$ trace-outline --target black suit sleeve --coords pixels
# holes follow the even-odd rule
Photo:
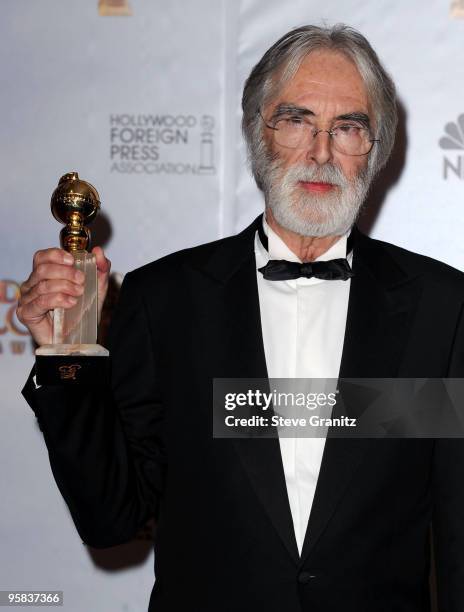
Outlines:
[[[438,439],[435,443],[432,478],[433,508],[433,516],[432,520],[438,591],[438,612],[462,612],[464,608],[464,438],[455,439]],[[458,322],[449,364],[448,374],[449,378],[464,378],[464,315],[462,311]],[[464,413],[464,405],[460,410],[461,418]]]
[[[112,546],[131,539],[148,518],[155,516],[163,486],[165,462],[162,439],[163,412],[158,381],[153,338],[149,325],[145,304],[136,283],[129,273],[124,280],[117,309],[113,317],[109,344],[112,368],[111,378],[91,387],[41,387],[36,389],[30,377],[22,393],[36,414],[48,449],[51,466],[57,484],[67,504],[83,542],[95,547]]]

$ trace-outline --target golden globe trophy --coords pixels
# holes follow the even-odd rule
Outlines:
[[[85,277],[83,294],[77,298],[77,303],[69,309],[58,308],[53,311],[53,337],[52,344],[42,346],[36,350],[37,384],[73,384],[95,380],[103,374],[107,367],[109,352],[97,343],[98,309],[98,297],[97,274],[95,255],[86,251],[90,240],[90,233],[86,226],[94,220],[100,208],[99,194],[92,185],[80,179],[77,172],[71,172],[62,176],[51,198],[51,210],[55,219],[65,225],[60,234],[61,247],[72,254],[75,260],[75,267],[83,272]]]

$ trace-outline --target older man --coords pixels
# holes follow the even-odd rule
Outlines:
[[[290,31],[269,49],[247,79],[243,97],[243,126],[254,175],[265,196],[265,213],[239,235],[168,256],[126,275],[111,333],[112,377],[96,388],[37,388],[31,376],[23,392],[41,423],[55,478],[84,542],[101,548],[129,540],[149,517],[156,516],[155,581],[149,611],[336,612],[428,612],[429,530],[432,522],[435,539],[441,612],[461,612],[464,608],[464,534],[463,509],[464,449],[461,440],[286,438],[217,439],[212,436],[212,382],[214,378],[456,377],[464,375],[463,275],[448,266],[365,236],[353,227],[373,177],[387,161],[394,141],[396,122],[395,88],[366,39],[348,27],[321,28],[309,26]],[[50,309],[69,306],[81,292],[81,280],[59,249],[37,252],[32,273],[23,286],[17,313],[39,344],[50,342]],[[103,299],[109,265],[100,248],[96,250]]]

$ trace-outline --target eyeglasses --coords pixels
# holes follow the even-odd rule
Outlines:
[[[369,129],[351,121],[344,121],[329,130],[317,129],[308,118],[298,115],[289,115],[278,118],[272,125],[267,123],[259,109],[258,113],[266,126],[273,131],[274,141],[280,146],[292,149],[301,149],[312,147],[318,134],[322,132],[328,132],[333,148],[338,152],[346,155],[355,156],[367,155],[371,150],[373,146],[380,139],[371,139]]]

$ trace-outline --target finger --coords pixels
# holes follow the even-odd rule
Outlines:
[[[96,256],[96,263],[98,272],[105,274],[109,273],[111,267],[111,263],[109,259],[105,257],[104,252],[102,248],[97,246],[92,249],[92,253]]]
[[[52,263],[68,265],[74,265],[74,258],[71,254],[66,251],[62,249],[56,248],[50,248],[37,251],[33,257],[33,265],[35,269],[39,264],[48,263]]]
[[[23,323],[28,324],[35,323],[41,319],[52,309],[59,308],[69,309],[77,303],[77,298],[61,293],[53,293],[39,296],[30,302],[25,304],[23,301],[20,302],[17,309],[18,317]]]
[[[23,293],[31,288],[36,281],[35,272],[38,266],[48,262],[49,263],[55,263],[67,266],[72,266],[74,262],[74,259],[72,255],[62,249],[56,248],[50,248],[48,249],[40,250],[35,253],[33,257],[33,269],[27,280],[22,283],[20,289],[21,293]]]
[[[30,290],[38,283],[43,280],[61,279],[76,283],[82,284],[85,278],[83,272],[78,270],[71,266],[61,264],[47,263],[40,263],[34,270],[27,281],[22,286],[22,290],[26,292]]]
[[[61,293],[75,297],[82,295],[84,289],[82,284],[75,283],[67,280],[61,279],[56,280],[44,279],[39,282],[21,297],[21,303],[25,305],[36,299],[38,297],[42,295],[56,293]]]

